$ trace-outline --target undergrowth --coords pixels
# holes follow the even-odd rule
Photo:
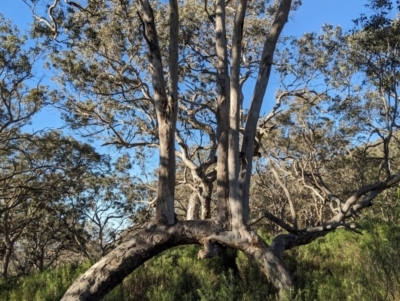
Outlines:
[[[400,300],[400,226],[384,224],[370,221],[363,224],[363,235],[347,231],[337,231],[308,245],[287,252],[284,258],[294,277],[295,287],[291,300],[298,301],[354,300],[373,301],[384,300],[391,301]],[[134,272],[102,300],[109,301],[128,301],[132,300],[147,301],[195,301],[278,300],[276,290],[270,285],[256,264],[239,252],[228,249],[221,257],[205,260],[197,260],[198,246],[186,246],[172,249],[150,260]],[[89,267],[91,263],[86,263],[80,266],[67,265],[63,267],[24,277],[0,280],[0,301],[58,301],[75,278]]]

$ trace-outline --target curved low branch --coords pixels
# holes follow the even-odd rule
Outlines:
[[[255,233],[246,231],[250,239],[242,240],[231,236],[220,233],[224,233],[220,227],[209,220],[197,220],[195,221],[188,221],[178,222],[171,226],[163,225],[154,225],[137,233],[128,240],[120,245],[104,257],[76,280],[69,288],[61,300],[62,301],[74,301],[79,300],[84,301],[95,300],[99,300],[121,282],[124,278],[150,258],[170,248],[181,245],[190,244],[206,244],[212,243],[223,244],[241,250],[248,256],[256,260],[260,264],[262,269],[275,286],[281,289],[289,289],[292,285],[292,278],[280,259],[269,249],[267,244]],[[221,237],[224,239],[217,239]]]
[[[90,300],[99,300],[109,292],[134,270],[146,261],[156,255],[172,247],[187,244],[199,244],[201,239],[212,234],[215,227],[211,222],[203,221],[189,221],[182,223],[177,223],[172,226],[152,226],[139,232],[129,240],[123,243],[104,257],[76,280],[69,288],[61,300],[63,301]]]
[[[365,186],[354,192],[345,202],[342,206],[341,212],[336,215],[330,220],[327,222],[334,223],[340,222],[352,215],[350,210],[360,211],[366,207],[370,206],[371,202],[378,194],[387,189],[395,185],[400,182],[400,172],[390,177],[384,181]],[[355,203],[360,200],[362,201],[358,204]]]
[[[266,211],[261,212],[258,217],[248,222],[248,226],[252,226],[263,218],[267,218],[268,219],[290,233],[297,233],[298,231],[288,224],[286,223],[281,219],[277,217],[273,214],[268,211],[264,210]]]
[[[270,248],[279,258],[282,258],[284,251],[297,246],[309,244],[316,239],[325,235],[337,229],[342,228],[350,230],[360,234],[360,232],[356,230],[357,225],[343,222],[348,218],[357,215],[357,213],[372,205],[372,200],[383,191],[399,183],[400,181],[400,173],[397,173],[384,181],[365,186],[351,194],[342,207],[340,212],[328,221],[319,226],[303,229],[296,230],[279,218],[268,212],[264,211],[260,216],[249,223],[250,225],[256,223],[262,218],[267,218],[290,233],[284,234],[280,234],[275,237]]]
[[[305,229],[301,230],[297,233],[279,234],[274,238],[270,248],[279,258],[282,258],[284,251],[288,250],[294,247],[308,244],[320,237],[322,237],[333,231],[337,229],[346,229],[354,231],[359,234],[361,233],[356,230],[356,224],[335,223],[335,224],[324,225]]]

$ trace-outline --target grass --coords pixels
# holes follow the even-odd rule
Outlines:
[[[391,301],[400,300],[400,226],[371,222],[363,224],[364,236],[347,231],[338,231],[305,246],[289,251],[285,256],[285,260],[292,272],[296,284],[291,300],[298,301],[338,300],[371,301],[384,300]],[[255,263],[246,258],[242,253],[230,249],[220,257],[204,260],[197,260],[198,246],[188,246],[175,248],[155,257],[133,273],[102,300],[109,301],[149,300],[154,301],[197,301],[274,300],[278,299],[276,290],[270,285]],[[0,300],[9,301],[50,301],[59,300],[67,288],[77,276],[90,267],[90,262],[79,266],[67,265],[63,267],[24,277],[0,280]]]

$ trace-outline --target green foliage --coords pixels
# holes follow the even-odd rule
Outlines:
[[[46,65],[56,73],[61,90],[49,94],[48,88],[37,83],[36,88],[31,88],[34,79],[32,68],[41,57],[40,45],[30,47],[9,22],[0,17],[0,72],[0,91],[2,102],[0,108],[0,141],[5,145],[0,163],[3,170],[0,203],[0,238],[4,238],[4,262],[11,261],[17,247],[28,264],[45,271],[30,277],[5,279],[0,282],[0,300],[58,300],[67,287],[86,266],[75,268],[69,266],[47,272],[43,260],[45,254],[57,254],[56,249],[84,249],[90,259],[98,237],[102,256],[113,246],[117,227],[110,229],[105,226],[109,219],[122,219],[132,206],[120,199],[114,174],[85,176],[89,166],[101,160],[91,147],[57,133],[21,135],[22,128],[50,100],[64,110],[65,119],[73,129],[82,129],[93,139],[102,139],[104,144],[128,149],[145,171],[147,154],[132,147],[156,147],[159,139],[158,124],[152,97],[146,55],[147,47],[137,12],[122,1],[90,1],[84,10],[58,8],[52,19],[60,28],[57,44],[48,41],[42,45],[52,46]],[[350,35],[330,25],[324,26],[322,34],[306,34],[277,53],[277,71],[282,75],[282,89],[289,93],[283,101],[283,111],[274,120],[265,147],[282,172],[285,184],[264,177],[270,168],[265,164],[257,170],[262,195],[252,192],[258,199],[270,199],[276,216],[295,225],[306,226],[306,218],[318,215],[319,223],[329,220],[339,209],[326,204],[336,201],[338,206],[356,188],[389,178],[399,166],[398,134],[400,121],[398,90],[399,69],[398,50],[399,23],[384,18],[385,13],[367,20],[363,17],[359,19],[361,29]],[[366,231],[363,237],[350,232],[339,231],[286,255],[296,281],[293,300],[400,300],[399,226],[370,219],[363,225]],[[228,250],[221,257],[201,261],[196,259],[197,247],[175,248],[152,259],[111,292],[104,300],[257,300],[274,299],[277,293],[268,283],[256,265],[241,254]],[[188,0],[181,7],[180,88],[177,134],[183,151],[189,148],[199,179],[213,182],[213,171],[206,173],[215,164],[217,147],[216,109],[214,100],[217,61],[211,37],[214,29],[207,21],[211,16],[203,11],[203,3]],[[265,9],[265,2],[256,0],[250,4],[247,21],[243,24],[242,82],[257,72],[262,45],[276,6]],[[162,59],[167,62],[168,21],[166,5],[163,1],[153,1],[159,32]],[[134,188],[127,175],[132,167],[130,156],[120,156],[115,172],[126,175],[121,190],[126,194]],[[388,1],[372,1],[372,8],[391,8]],[[139,192],[130,199],[140,202],[151,197],[151,191],[144,196]],[[298,211],[297,216],[286,208],[290,197],[296,200],[291,211]],[[398,214],[387,213],[387,221],[398,220]],[[370,200],[359,198],[358,205],[371,205]],[[379,208],[393,208],[385,198]],[[252,203],[252,211],[268,207],[264,202],[258,208]],[[34,32],[38,35],[46,31],[39,25]],[[75,246],[59,244],[80,240]],[[227,36],[231,36],[231,24],[227,23]],[[228,16],[236,11],[228,4]],[[59,257],[47,259],[48,266]],[[280,186],[291,189],[284,194]],[[3,276],[8,277],[6,263]],[[38,229],[47,235],[37,235]],[[13,275],[21,268],[14,268]]]
[[[296,295],[294,300],[363,300],[367,301],[380,300],[400,300],[400,294],[400,227],[395,225],[369,220],[362,225],[364,230],[363,235],[359,235],[348,231],[338,231],[314,242],[306,247],[291,251],[288,256],[291,261],[291,267],[294,271],[294,275],[296,282]]]
[[[363,236],[347,231],[338,231],[307,246],[292,251],[286,259],[292,269],[296,282],[296,290],[292,300],[399,300],[400,296],[399,274],[395,271],[400,271],[400,227],[383,223],[375,227],[377,222],[371,220],[362,224],[364,231]],[[271,301],[274,297],[274,291],[268,284],[256,265],[239,253],[236,260],[240,278],[236,275],[233,269],[226,270],[223,258],[201,261],[195,259],[198,248],[194,247],[178,248],[159,256],[146,264],[144,269],[139,269],[128,278],[104,300],[251,300],[264,300],[267,295]]]
[[[117,300],[172,300],[180,300],[184,301],[193,300],[211,301],[216,300],[265,300],[265,296],[275,293],[274,289],[268,284],[264,276],[256,265],[240,253],[236,254],[235,250],[227,250],[223,256],[207,260],[196,260],[199,247],[191,246],[176,248],[152,259],[125,279],[123,283],[113,290],[104,300],[110,301]]]
[[[297,301],[340,300],[362,300],[366,301],[387,300],[400,300],[400,226],[370,219],[362,224],[363,236],[349,231],[337,231],[308,245],[288,252],[285,259],[295,278],[295,288],[291,300]],[[223,256],[206,260],[197,260],[198,246],[185,246],[170,250],[154,258],[135,271],[102,300],[108,301],[153,300],[161,301],[190,300],[209,301],[218,300],[278,300],[276,291],[267,281],[257,265],[242,254],[228,249]],[[58,300],[69,285],[77,276],[89,267],[88,263],[78,268],[69,265],[53,271],[48,271],[23,278],[13,278],[0,282],[0,300],[18,301],[33,300]]]
[[[90,267],[91,263],[89,262],[79,266],[67,265],[60,268],[46,271],[26,277],[22,277],[8,278],[0,280],[0,300],[7,301],[50,301],[59,300],[65,291],[72,282],[75,279],[82,273]]]

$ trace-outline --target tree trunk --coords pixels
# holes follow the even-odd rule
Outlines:
[[[3,265],[2,274],[4,278],[6,278],[8,277],[9,267],[13,250],[13,243],[9,241],[6,241],[5,244],[5,251],[3,259]]]
[[[239,169],[240,165],[239,144],[239,123],[241,96],[240,73],[241,53],[244,21],[247,5],[247,0],[241,0],[236,11],[234,24],[232,44],[231,57],[230,96],[229,122],[228,161],[229,195],[229,202],[231,217],[231,228],[236,235],[238,235],[239,231],[244,225],[243,214],[243,195],[239,190]]]
[[[2,276],[5,278],[9,277],[8,276],[9,262],[10,264],[11,255],[12,253],[10,249],[6,247],[5,252],[3,259],[3,263]]]
[[[197,192],[196,193],[195,191],[191,193],[189,200],[189,204],[188,204],[186,220],[194,220],[199,219],[200,202],[199,199]]]
[[[212,196],[211,198],[212,190],[212,183],[203,183],[202,186],[202,190],[200,195],[201,211],[201,218],[202,220],[211,218],[211,206]]]
[[[174,204],[175,184],[175,172],[170,172],[175,170],[175,136],[177,109],[177,81],[178,77],[177,52],[177,20],[178,14],[176,4],[171,0],[171,17],[176,18],[171,21],[171,30],[175,30],[170,39],[170,75],[169,96],[166,92],[166,86],[163,71],[161,52],[152,8],[148,0],[139,0],[139,15],[143,24],[145,37],[149,50],[149,69],[152,76],[152,84],[154,92],[154,100],[157,114],[160,158],[155,222],[173,224],[175,220]]]
[[[153,226],[138,233],[128,241],[124,242],[94,265],[85,273],[78,278],[69,288],[62,299],[63,301],[90,300],[99,300],[123,280],[128,275],[134,270],[146,261],[156,255],[170,248],[185,244],[199,244],[201,239],[210,235],[215,231],[215,225],[208,221],[188,221],[184,222],[179,222],[171,226]]]
[[[249,213],[249,199],[250,181],[254,148],[254,142],[261,108],[271,72],[272,69],[273,57],[278,39],[286,21],[287,21],[292,1],[290,0],[281,0],[275,19],[266,39],[261,59],[259,71],[250,108],[246,122],[243,138],[241,153],[245,158],[243,160],[240,183],[242,188],[243,210],[243,218],[247,221]]]
[[[45,254],[45,248],[42,246],[40,246],[39,265],[39,270],[40,272],[44,271]]]
[[[174,216],[175,159],[175,139],[178,92],[178,9],[176,0],[170,0],[169,79],[167,89],[153,12],[149,0],[138,0],[138,10],[149,52],[149,68],[152,79],[152,87],[154,91],[154,100],[157,117],[160,159],[155,222],[148,228],[138,233],[128,241],[123,243],[103,258],[74,282],[65,294],[62,300],[98,300],[118,284],[129,274],[147,260],[169,248],[185,244],[200,244],[205,246],[199,253],[199,259],[217,255],[221,249],[221,245],[243,251],[248,256],[256,260],[272,283],[281,290],[286,290],[292,286],[291,276],[279,258],[258,235],[246,228],[245,223],[248,213],[248,199],[254,141],[258,117],[271,70],[272,58],[276,43],[290,10],[291,0],[282,0],[275,20],[268,35],[261,60],[260,71],[245,130],[243,142],[243,155],[239,156],[239,123],[241,88],[240,81],[240,68],[243,24],[247,4],[246,0],[240,1],[235,18],[232,54],[232,79],[229,75],[225,12],[226,4],[225,0],[217,0],[215,10],[215,43],[217,58],[217,124],[218,154],[216,167],[218,210],[217,221],[204,220],[178,222]],[[209,217],[209,208],[204,207],[203,213]],[[243,177],[239,178],[239,164],[241,164]]]
[[[218,97],[217,121],[218,129],[218,146],[217,169],[217,188],[218,210],[218,222],[228,227],[230,213],[229,210],[229,189],[228,166],[228,150],[229,128],[229,83],[226,34],[225,21],[225,0],[216,0],[215,22],[216,52],[218,58],[217,73]]]

